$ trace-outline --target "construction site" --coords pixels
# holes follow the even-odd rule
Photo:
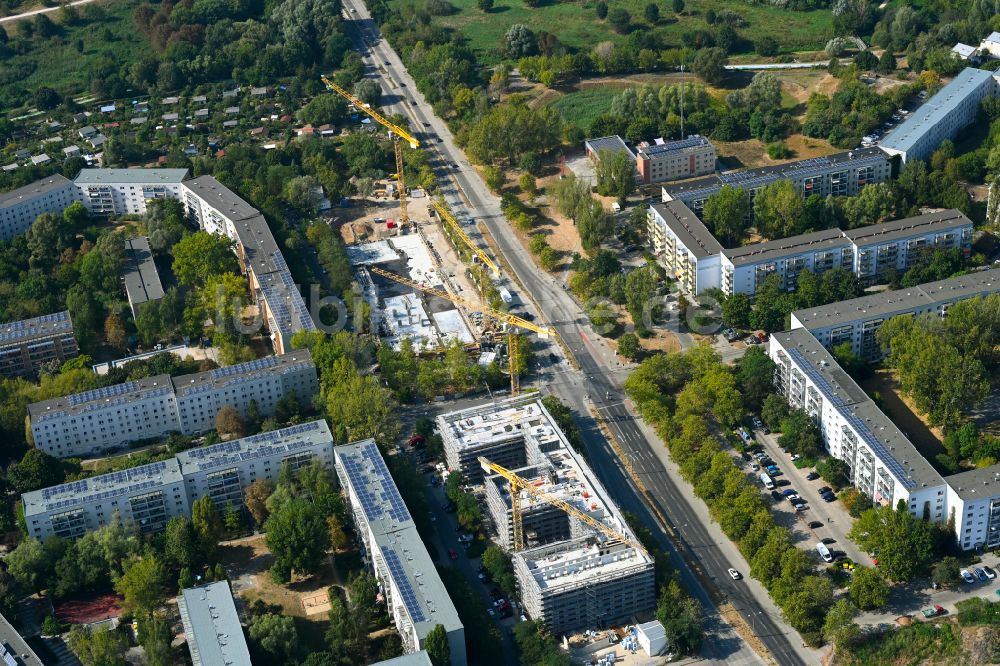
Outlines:
[[[487,514],[501,546],[510,553],[525,610],[532,618],[544,621],[556,634],[568,634],[578,630],[604,628],[650,616],[656,604],[653,559],[639,543],[608,494],[587,465],[572,448],[536,394],[438,415],[438,429],[443,439],[446,459],[452,472],[461,472],[468,483],[483,484]]]

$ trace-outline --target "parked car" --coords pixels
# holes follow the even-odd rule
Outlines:
[[[975,577],[967,570],[963,569],[959,572],[964,581],[969,584],[974,584],[976,581]]]
[[[810,481],[820,478],[820,475],[814,471],[807,474],[806,479]]]
[[[796,504],[802,501],[799,495],[793,492],[792,494],[785,496],[787,500],[791,502],[792,504]]]
[[[831,493],[832,494],[825,494],[821,495],[821,497],[825,502],[830,503],[835,501],[836,500],[836,496]]]
[[[776,490],[772,490],[771,492],[771,496],[775,501],[779,501],[783,499],[783,495],[782,495]]]
[[[490,607],[486,609],[488,613],[491,618],[496,616],[496,612],[494,608]]]
[[[828,493],[832,493],[833,492],[828,486],[824,486],[817,489],[820,494]]]
[[[792,496],[797,495],[796,491],[792,489],[787,489],[783,491],[782,490],[782,494],[787,497],[791,497]]]
[[[922,612],[925,618],[931,618],[946,614],[946,610],[941,606],[936,603],[933,607],[925,609]]]
[[[812,521],[808,523],[808,527],[812,529],[816,529],[821,528],[825,525],[820,521]]]
[[[795,454],[791,456],[790,460],[793,462],[797,461],[802,458],[801,454]]]
[[[977,567],[974,570],[975,575],[977,576],[979,580],[984,582],[988,580],[988,578],[985,572],[982,568]]]
[[[982,568],[985,573],[990,580],[995,579],[997,575],[996,571],[989,566],[983,565]]]
[[[737,580],[741,579],[742,576],[741,576],[740,572],[733,568],[728,568],[728,572],[730,576],[733,580]]]
[[[804,502],[800,502],[798,503],[794,503],[794,507],[797,512],[801,512],[806,510],[808,509],[808,505]]]
[[[760,465],[756,463],[751,463],[751,470],[755,472],[759,471],[760,469]]]
[[[764,428],[763,427],[763,423],[759,417],[754,416],[752,419],[753,426],[758,429]]]

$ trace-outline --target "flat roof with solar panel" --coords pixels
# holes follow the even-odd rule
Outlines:
[[[311,449],[315,446],[332,442],[332,436],[326,421],[321,419],[213,445],[191,449],[181,452],[177,456],[181,471],[185,476],[198,472],[208,472],[248,461],[293,455],[298,452]]]
[[[316,326],[296,284],[289,271],[285,269],[262,276],[260,280],[260,287],[271,314],[281,332],[289,335],[300,330],[315,330]]]
[[[264,357],[247,362],[203,372],[177,377],[172,380],[175,391],[178,396],[185,396],[241,382],[250,376],[268,374],[283,374],[307,367],[314,367],[308,348],[281,355]]]
[[[805,328],[773,334],[772,338],[785,350],[796,365],[852,427],[889,472],[908,490],[944,484],[943,478],[925,459],[909,440],[840,366],[827,349]]]
[[[42,422],[48,417],[71,415],[77,415],[112,404],[122,404],[173,393],[170,375],[163,374],[104,387],[66,396],[33,403],[28,406],[29,417],[33,423]]]
[[[166,460],[63,484],[22,494],[25,517],[72,509],[76,507],[95,504],[110,499],[137,496],[169,485],[184,482],[180,466],[175,458]]]
[[[23,637],[4,616],[0,615],[0,657],[6,666],[43,666],[43,662]],[[55,663],[50,661],[49,665]]]
[[[391,579],[389,592],[393,595],[392,603],[404,607],[421,641],[439,623],[449,632],[463,628],[457,612],[417,531],[415,525],[374,440],[370,439],[333,448],[338,474],[349,496],[352,509],[364,515],[355,518],[368,549]]]
[[[706,138],[699,135],[692,135],[684,139],[664,142],[657,144],[641,145],[638,150],[639,154],[644,156],[653,157],[672,152],[680,152],[689,150],[693,148],[708,146],[711,143]]]
[[[33,318],[0,324],[0,348],[9,346],[18,345],[35,340],[49,337],[54,335],[73,334],[73,326],[69,311],[63,311]]]

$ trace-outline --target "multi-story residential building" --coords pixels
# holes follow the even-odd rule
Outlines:
[[[225,235],[233,241],[242,268],[248,279],[251,291],[261,310],[262,320],[269,330],[276,353],[283,353],[291,349],[291,336],[299,330],[315,330],[315,324],[264,218],[260,212],[211,176],[202,176],[184,182],[183,200],[189,215],[206,231]]]
[[[224,580],[200,586],[184,589],[177,599],[178,605],[193,666],[251,666],[250,654],[228,580]]]
[[[57,173],[24,186],[0,195],[0,240],[8,240],[28,230],[37,217],[44,213],[59,213],[79,198],[78,190],[72,181]]]
[[[934,250],[960,249],[967,258],[971,253],[973,226],[971,220],[958,210],[950,209],[870,226],[851,229],[843,233],[854,245],[854,261],[853,272],[867,285],[882,281],[891,273],[901,274],[911,267],[925,261],[927,253]]]
[[[773,273],[779,276],[782,289],[790,290],[795,288],[799,274],[805,270],[820,273],[835,267],[852,270],[853,246],[840,229],[828,229],[782,239],[722,250],[720,288],[728,295],[739,293],[754,295],[765,279]]]
[[[244,490],[257,479],[276,480],[285,464],[294,472],[317,461],[333,470],[333,437],[325,421],[320,419],[235,440],[180,452],[177,456],[190,504],[202,497],[210,497],[222,513],[228,505],[242,506]]]
[[[317,420],[240,439],[185,451],[171,459],[22,494],[22,502],[29,535],[40,540],[55,535],[67,538],[76,537],[110,523],[116,515],[125,523],[133,523],[143,533],[158,532],[173,516],[189,516],[194,502],[202,497],[210,497],[222,511],[230,504],[242,507],[245,488],[257,479],[276,480],[283,465],[288,464],[295,470],[316,460],[332,468],[333,439],[325,420]]]
[[[157,301],[163,298],[164,293],[155,263],[149,245],[147,237],[138,237],[125,240],[125,270],[123,279],[127,297],[133,317],[137,319],[140,309],[144,304]]]
[[[251,402],[256,402],[259,413],[266,416],[273,412],[279,400],[292,393],[306,404],[318,390],[317,372],[307,349],[289,354],[269,357],[205,372],[172,378],[167,375],[160,375],[35,403],[28,406],[31,435],[36,447],[56,457],[89,456],[138,440],[162,437],[171,432],[195,434],[212,430],[218,410],[229,405],[245,416]]]
[[[65,538],[75,538],[112,522],[116,517],[124,522],[134,524],[143,534],[162,530],[173,516],[190,516],[190,505],[187,499],[179,463],[174,458],[167,460],[22,494],[22,502],[28,534],[41,541],[53,535]]]
[[[753,200],[757,192],[768,185],[781,181],[791,181],[801,196],[819,195],[852,196],[857,194],[865,185],[887,181],[891,176],[891,166],[888,155],[878,148],[865,148],[771,166],[730,172],[715,176],[710,176],[664,187],[662,191],[663,202],[677,200],[683,202],[700,217],[706,200],[727,185],[742,189],[749,198],[751,214]]]
[[[843,370],[829,353],[808,330],[797,329],[771,335],[769,354],[776,365],[776,386],[793,407],[804,409],[816,420],[829,454],[847,463],[852,484],[878,503],[894,506],[903,499],[912,514],[943,524],[948,520],[946,485],[940,474],[929,464],[908,439]]]
[[[545,622],[556,634],[586,627],[603,627],[646,613],[655,607],[654,563],[647,552],[617,539],[612,539],[555,506],[535,500],[530,494],[519,490],[525,550],[511,553],[525,611],[533,618]],[[461,473],[467,481],[483,481],[487,511],[505,550],[514,551],[512,500],[509,483],[500,474],[484,474],[478,460],[480,456],[505,467],[532,483],[533,487],[564,502],[593,519],[634,541],[634,536],[614,502],[584,460],[577,455],[537,396],[524,396],[481,407],[457,411],[439,416],[439,430],[445,438],[446,455],[453,473]]]
[[[531,618],[542,620],[554,634],[566,634],[585,628],[604,628],[631,621],[635,617],[652,611],[656,605],[655,571],[652,559],[646,552],[623,543],[596,536],[590,536],[540,546],[515,553],[512,560],[524,609]]]
[[[911,267],[928,260],[928,252],[938,249],[961,249],[967,256],[971,251],[973,222],[959,211],[951,209],[849,230],[832,229],[809,233],[784,239],[722,250],[722,271],[721,288],[726,294],[743,293],[753,295],[766,277],[772,273],[778,273],[783,290],[795,289],[797,277],[804,269],[819,274],[833,268],[842,268],[853,273],[867,286],[884,280],[893,272],[901,274]]]
[[[903,163],[913,159],[926,160],[940,145],[942,141],[953,138],[958,132],[976,119],[980,102],[984,97],[997,95],[998,83],[993,72],[972,68],[966,68],[917,109],[902,123],[880,141],[880,147],[889,155],[899,155]]]
[[[81,170],[74,180],[84,204],[93,215],[114,216],[129,214],[145,214],[147,207],[147,201],[168,198],[177,199],[181,198],[181,184],[187,177],[188,169],[112,169],[95,168]]]
[[[792,406],[805,409],[819,425],[827,452],[849,464],[851,483],[878,503],[894,507],[902,500],[912,515],[940,524],[953,524],[956,542],[963,550],[1000,547],[1000,464],[943,477],[928,463],[909,440],[846,373],[812,333],[804,327],[772,335],[769,354],[776,364],[776,385]],[[923,301],[926,312],[943,312],[938,307],[962,298],[944,299],[930,306],[918,297],[904,295],[901,301],[911,306]],[[957,284],[954,294],[975,292],[966,284]]]
[[[0,659],[8,666],[45,666],[45,664],[28,643],[24,636],[20,634],[6,618],[0,615]],[[49,661],[50,666],[54,663]]]
[[[665,267],[688,293],[697,294],[707,289],[720,287],[720,270],[723,248],[706,227],[688,207],[678,200],[650,205],[647,217],[647,229],[653,252]]]
[[[79,352],[74,333],[72,320],[68,311],[64,311],[0,325],[0,374],[8,377],[31,376],[37,372],[41,365],[51,361],[63,361],[76,357]]]
[[[803,328],[811,332],[822,345],[828,348],[844,343],[850,343],[853,353],[867,360],[878,360],[884,355],[875,337],[882,323],[896,316],[932,313],[944,317],[950,305],[958,301],[1000,292],[1000,270],[992,269],[893,291],[873,293],[857,298],[817,307],[794,311],[791,315],[791,329]]]
[[[466,664],[466,639],[463,625],[428,553],[379,451],[373,439],[334,448],[337,475],[344,490],[369,562],[373,569],[395,625],[402,639],[405,653],[413,653],[424,649],[427,636],[437,625],[442,625],[447,633],[452,665],[462,666]]]
[[[680,287],[689,293],[697,294],[716,286],[728,295],[739,293],[753,295],[769,275],[778,274],[782,289],[795,289],[799,274],[805,270],[818,274],[834,268],[841,268],[856,274],[866,285],[885,280],[892,270],[898,274],[927,259],[930,251],[937,249],[960,249],[966,254],[970,253],[973,224],[961,211],[952,209],[850,230],[828,229],[776,240],[725,249],[682,201],[673,200],[660,204],[651,204],[647,216],[648,236],[654,253],[662,264],[678,281]]]
[[[606,150],[616,153],[624,152],[635,165],[638,183],[647,184],[692,178],[715,172],[716,151],[709,140],[699,135],[692,135],[684,139],[672,141],[657,139],[654,143],[642,142],[633,149],[620,137],[616,135],[594,139],[590,139],[585,142],[586,153],[595,163],[599,158],[599,152]]]

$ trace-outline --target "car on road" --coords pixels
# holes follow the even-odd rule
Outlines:
[[[741,580],[742,576],[739,571],[734,568],[729,568],[728,571],[729,576],[734,580]]]
[[[976,575],[980,581],[984,582],[988,580],[988,578],[985,572],[982,568],[978,567],[974,569],[975,576]]]
[[[988,566],[984,565],[983,564],[982,569],[990,580],[997,578],[997,572]]]
[[[820,521],[812,521],[808,523],[808,527],[812,529],[818,529],[823,527],[825,525]]]
[[[458,555],[455,549],[453,548],[449,548],[448,550],[448,554],[450,558],[450,559],[454,560],[458,559]]]
[[[959,572],[964,581],[969,584],[974,584],[976,581],[975,577],[967,570],[963,569]]]
[[[827,486],[823,486],[818,489],[819,494],[832,493],[832,489]]]
[[[383,66],[390,66],[390,62],[386,60],[383,64],[385,65]]]
[[[922,611],[924,618],[930,618],[935,617],[946,614],[946,610],[941,606],[936,603],[933,607],[925,609]]]
[[[807,473],[806,479],[810,481],[820,478],[820,475],[814,471],[813,471],[808,474]]]

